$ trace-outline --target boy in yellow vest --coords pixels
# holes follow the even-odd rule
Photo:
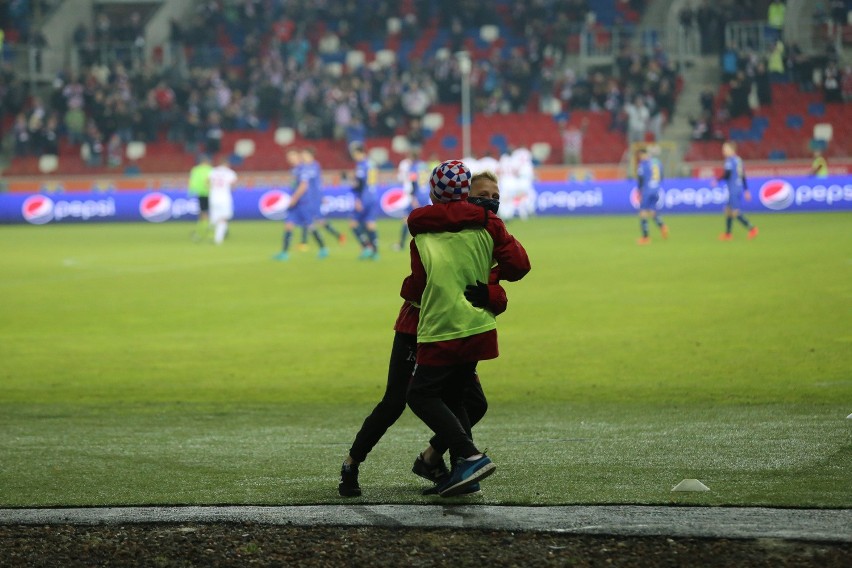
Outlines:
[[[452,466],[449,478],[438,487],[438,493],[445,497],[457,495],[492,474],[497,466],[473,444],[470,421],[464,404],[464,393],[474,379],[477,361],[498,357],[495,315],[483,307],[472,304],[465,295],[469,284],[477,281],[477,286],[486,287],[493,262],[497,263],[501,280],[518,281],[530,271],[529,259],[521,244],[507,231],[503,222],[493,212],[467,202],[471,177],[471,171],[460,161],[446,161],[435,168],[430,179],[430,199],[434,205],[414,210],[409,217],[408,226],[414,239],[411,254],[412,273],[403,282],[401,297],[421,308],[417,331],[417,347],[416,364],[407,395],[408,406],[449,446]],[[434,225],[442,220],[450,221],[465,212],[465,208],[476,208],[481,222],[461,230],[438,232],[419,232],[418,227]]]

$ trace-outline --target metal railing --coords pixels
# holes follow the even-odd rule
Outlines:
[[[767,53],[777,39],[777,34],[770,29],[765,21],[746,21],[744,22],[732,22],[727,24],[725,28],[725,45],[732,47],[738,51],[746,51],[751,50],[760,53]]]

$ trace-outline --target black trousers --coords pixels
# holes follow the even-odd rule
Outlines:
[[[352,445],[349,454],[356,462],[364,462],[368,454],[380,440],[390,426],[396,422],[405,409],[409,385],[415,368],[416,348],[416,335],[395,332],[389,365],[386,389],[382,399],[365,420]],[[478,423],[487,411],[487,401],[473,367],[471,379],[466,381],[463,397],[463,405],[470,427]],[[439,453],[443,454],[449,448],[446,441],[436,435],[430,440],[430,445]]]
[[[407,402],[412,411],[448,445],[452,462],[479,453],[472,440],[472,423],[465,405],[465,394],[474,387],[476,362],[437,367],[422,365],[416,366],[407,394]]]

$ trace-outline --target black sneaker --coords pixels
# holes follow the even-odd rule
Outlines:
[[[361,496],[362,492],[358,482],[358,464],[353,464],[349,465],[344,463],[341,468],[340,481],[338,489],[341,497],[356,497]]]
[[[428,465],[424,459],[421,453],[416,459],[413,465],[412,470],[413,473],[433,483],[437,484],[446,480],[450,473],[443,459],[436,465]]]

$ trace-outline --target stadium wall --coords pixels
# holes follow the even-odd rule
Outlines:
[[[198,211],[197,199],[189,198],[181,185],[115,192],[108,187],[96,192],[41,192],[0,194],[0,224],[26,224],[41,225],[51,223],[131,221],[161,222],[193,219]],[[601,214],[634,214],[638,206],[638,194],[632,181],[602,181],[598,182],[538,182],[533,190],[516,198],[516,207],[524,207],[538,215],[555,216]],[[818,179],[810,177],[772,178],[751,178],[749,184],[754,198],[742,206],[745,211],[771,213],[810,211],[852,211],[852,175]],[[660,210],[677,213],[715,212],[721,210],[727,200],[727,190],[716,186],[706,178],[667,179],[658,206]],[[235,219],[257,219],[284,220],[290,197],[289,188],[256,179],[254,185],[243,182],[234,192]],[[335,185],[324,189],[323,213],[330,218],[348,217],[354,209],[354,198],[347,186]],[[408,198],[399,185],[383,185],[378,188],[381,216],[401,218],[406,210]],[[420,197],[420,203],[426,202],[425,195]]]

